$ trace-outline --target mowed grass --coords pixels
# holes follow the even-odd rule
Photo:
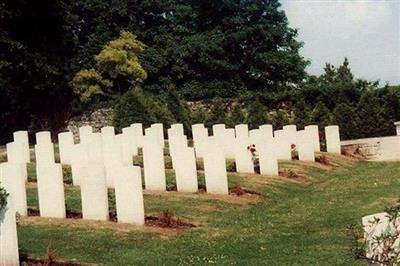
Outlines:
[[[77,223],[72,219],[62,222],[56,219],[22,218],[18,227],[19,244],[22,252],[31,257],[45,258],[47,247],[51,246],[59,260],[105,265],[297,265],[364,265],[364,262],[355,260],[350,251],[352,243],[346,232],[347,225],[360,222],[362,216],[382,211],[385,206],[395,203],[400,193],[400,162],[387,163],[352,161],[337,156],[335,167],[324,167],[318,164],[309,164],[298,162],[284,162],[280,164],[281,168],[300,174],[301,178],[278,178],[256,175],[249,176],[229,173],[229,182],[231,187],[237,185],[257,192],[261,195],[233,196],[214,196],[203,193],[190,194],[173,192],[157,193],[144,193],[146,215],[156,215],[167,209],[171,210],[177,218],[194,223],[198,227],[178,232],[171,230],[160,230],[132,226],[118,227],[116,223],[86,222]],[[65,190],[67,209],[80,212],[80,192],[78,187],[66,186]],[[36,184],[28,183],[28,206],[38,207]],[[113,191],[109,190],[110,209],[115,211]],[[169,185],[174,184],[174,173],[170,169],[167,176]],[[200,184],[205,182],[201,172]]]

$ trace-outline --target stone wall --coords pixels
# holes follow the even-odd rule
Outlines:
[[[73,117],[70,119],[67,125],[67,130],[73,132],[75,142],[79,142],[79,133],[78,129],[83,126],[90,125],[95,132],[99,132],[102,127],[108,126],[112,126],[113,121],[112,108],[103,108],[95,111],[89,114],[84,114],[79,116]]]
[[[342,149],[349,153],[353,154],[360,155],[368,160],[379,161],[393,161],[400,160],[400,136],[392,136],[388,137],[384,137],[370,138],[351,140],[341,142]]]

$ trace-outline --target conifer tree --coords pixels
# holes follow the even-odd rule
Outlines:
[[[261,125],[270,123],[270,120],[268,115],[268,111],[264,105],[260,102],[258,98],[254,101],[254,102],[249,105],[248,110],[247,119],[247,123],[250,129],[254,129]]]
[[[306,105],[304,98],[301,97],[297,102],[294,108],[294,124],[296,124],[298,129],[302,129],[309,123],[310,117],[309,119],[310,114],[309,110]]]
[[[330,112],[323,102],[318,102],[317,104],[311,113],[311,121],[310,119],[311,124],[315,124],[319,126],[321,130],[325,127],[329,125],[331,122]]]
[[[359,136],[358,133],[359,117],[357,114],[357,108],[353,107],[350,103],[340,103],[334,108],[332,115],[332,123],[338,125],[340,129],[340,137],[344,140],[357,138]]]
[[[236,104],[232,109],[229,115],[228,121],[227,123],[229,127],[234,127],[234,126],[239,124],[246,123],[246,115],[242,108],[240,104]]]

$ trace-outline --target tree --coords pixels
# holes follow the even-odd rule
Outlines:
[[[353,107],[350,103],[340,103],[334,108],[332,115],[332,122],[340,127],[340,136],[342,140],[354,139],[358,137],[358,127],[360,123],[358,114],[357,113],[357,108]]]
[[[272,113],[271,117],[271,122],[273,126],[274,129],[282,129],[284,125],[290,124],[289,123],[289,119],[287,113],[286,113],[283,111],[278,109],[276,112]]]
[[[80,0],[69,5],[79,21],[77,33],[79,44],[83,48],[73,60],[75,68],[83,63],[87,69],[93,63],[91,58],[101,50],[104,44],[117,36],[121,30],[131,31],[148,46],[141,56],[141,63],[150,77],[143,84],[144,90],[156,93],[165,92],[172,84],[187,99],[196,99],[213,98],[214,96],[231,97],[246,90],[267,92],[280,91],[299,83],[304,79],[307,62],[298,54],[302,44],[296,41],[297,31],[289,27],[284,11],[280,10],[279,0],[231,1],[214,0],[194,1],[135,1],[123,0],[115,2],[96,0],[84,1]]]
[[[310,116],[311,122],[310,120],[311,124],[314,124],[318,125],[320,129],[322,129],[330,124],[331,122],[330,112],[323,102],[319,102],[315,107],[311,113],[311,118]]]
[[[171,113],[163,102],[153,96],[147,95],[138,87],[133,89],[126,92],[120,99],[118,103],[115,107],[113,111],[113,123],[115,127],[119,130],[124,127],[126,127],[134,123],[141,123],[147,127],[154,123],[162,123],[167,127],[176,121],[173,117]]]
[[[227,125],[230,127],[234,127],[235,125],[242,124],[246,122],[246,114],[240,104],[238,103],[239,104],[235,104],[232,109],[227,120]]]
[[[381,136],[382,132],[382,127],[386,122],[383,116],[383,110],[381,106],[378,98],[373,91],[367,90],[363,92],[363,93],[357,106],[357,113],[359,117],[359,124],[357,128],[359,137],[364,137],[362,138],[371,137],[376,137]]]
[[[139,63],[138,55],[143,52],[145,45],[137,40],[133,34],[122,30],[119,38],[109,42],[99,54],[95,58],[96,63],[93,69],[88,70],[84,69],[78,72],[75,76],[72,82],[75,93],[79,95],[82,102],[90,102],[95,97],[100,95],[107,98],[112,98],[116,95],[119,96],[128,90],[143,83],[143,81],[147,78],[147,74]]]
[[[168,91],[166,99],[167,107],[172,114],[176,121],[183,124],[184,129],[188,134],[191,133],[191,125],[190,112],[189,108],[187,104],[178,93],[174,88],[170,88]]]
[[[212,100],[211,105],[211,113],[208,121],[207,122],[207,126],[210,127],[215,124],[224,124],[226,121],[226,105],[222,99],[223,98],[217,97],[216,97]]]
[[[248,108],[247,120],[247,124],[248,124],[250,129],[254,129],[261,125],[265,124],[269,124],[271,122],[269,118],[267,109],[261,104],[258,98],[256,98],[256,99]]]
[[[76,47],[74,33],[76,20],[61,0],[45,0],[36,2],[25,0],[5,0],[0,2],[0,133],[0,142],[8,141],[12,131],[28,128],[33,131],[46,129],[56,132],[65,126],[63,122],[60,129],[54,126],[61,126],[57,121],[67,121],[69,106],[73,95],[68,85],[72,75],[69,59],[73,57]],[[32,125],[32,121],[41,121]]]
[[[310,118],[309,119],[310,113],[310,112],[307,107],[305,102],[304,98],[300,98],[297,102],[294,108],[294,124],[300,129],[304,128],[309,122]]]

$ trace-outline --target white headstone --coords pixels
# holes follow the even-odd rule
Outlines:
[[[248,148],[252,143],[250,142],[250,138],[238,138],[234,143],[235,155],[236,171],[239,173],[254,173],[254,166],[252,158],[252,154],[251,152]]]
[[[124,165],[132,165],[133,163],[132,147],[130,142],[128,139],[128,135],[121,134],[117,134],[115,139],[116,141],[116,145],[120,146],[122,158],[121,156],[123,166]]]
[[[282,130],[284,131],[284,134],[289,141],[291,145],[293,144],[297,146],[297,142],[296,140],[297,134],[297,129],[296,125],[285,125]]]
[[[197,172],[196,165],[196,161],[193,148],[184,147],[175,154],[176,159],[175,167],[177,191],[180,192],[197,192],[198,190]]]
[[[228,186],[228,181],[226,169],[226,163],[224,155],[221,148],[217,144],[216,140],[210,136],[206,143],[205,147],[205,151],[203,156],[204,162],[204,168],[205,178],[207,193],[216,194],[221,194],[226,195],[229,193]]]
[[[41,217],[58,218],[65,218],[66,214],[63,181],[62,168],[61,164],[54,164],[43,164],[45,165],[38,164],[36,168],[37,170],[37,184],[39,203],[40,215]]]
[[[235,130],[236,138],[239,139],[245,139],[249,137],[249,133],[248,126],[247,124],[240,124],[235,126]]]
[[[54,150],[54,148],[53,143],[49,142],[41,142],[40,144],[36,144],[35,147],[35,152],[36,164],[46,165],[55,163]]]
[[[115,180],[115,189],[116,207],[118,222],[125,223],[130,223],[138,225],[144,225],[145,220],[144,213],[143,193],[142,188],[141,171],[140,167],[134,166],[122,166],[121,169],[120,174]]]
[[[165,143],[164,142],[164,135],[163,124],[161,123],[151,124],[151,130],[152,128],[153,132],[158,140],[161,146],[164,147]],[[147,133],[146,134],[147,136]]]
[[[235,158],[235,154],[234,145],[232,145],[235,141],[235,130],[232,128],[228,128],[223,131],[221,136],[219,138],[219,143],[221,143],[224,154],[226,159],[233,159]]]
[[[11,142],[6,145],[7,155],[8,162],[11,163],[20,165],[22,171],[22,175],[25,183],[28,181],[28,176],[26,163],[24,150],[22,144],[18,142]]]
[[[60,162],[63,164],[71,164],[73,153],[74,138],[72,132],[63,132],[58,134],[58,142],[59,146]]]
[[[184,135],[184,129],[183,124],[179,123],[175,124],[173,124],[171,125],[171,129],[178,132],[179,134]]]
[[[88,126],[83,126],[79,128],[79,133],[80,143],[82,144],[86,143],[90,136],[93,132],[93,130],[91,126],[87,125]]]
[[[23,145],[19,142],[11,142],[6,144],[7,156],[7,161],[10,162],[17,163],[26,164],[26,160],[25,153],[23,147]]]
[[[132,127],[127,127],[122,129],[122,133],[124,140],[124,141],[129,148],[130,146],[130,156],[137,156],[138,154],[138,146],[136,141],[137,141],[135,129]]]
[[[137,146],[141,148],[143,147],[143,127],[141,123],[136,123],[129,125],[134,129],[136,140]]]
[[[301,161],[309,161],[314,162],[315,160],[315,143],[313,140],[313,136],[310,131],[304,130],[302,130],[297,132],[297,141],[298,145],[297,147],[299,159]]]
[[[18,239],[17,235],[16,218],[16,213],[13,204],[13,198],[9,196],[7,205],[4,210],[0,210],[0,266],[20,266],[19,260]]]
[[[261,125],[259,128],[260,132],[261,131],[260,135],[261,134],[263,139],[267,139],[268,140],[273,138],[273,126],[270,124],[264,124],[266,125]]]
[[[175,170],[176,159],[177,160],[176,156],[178,152],[187,147],[187,140],[186,136],[181,133],[182,131],[176,128],[171,128],[167,130],[168,135],[169,153],[171,157],[172,161],[172,165]]]
[[[28,132],[26,131],[18,131],[13,133],[14,142],[21,143],[25,152],[25,162],[28,163],[30,162],[30,156],[29,141]]]
[[[89,163],[84,172],[84,176],[81,181],[81,191],[82,209],[83,219],[98,220],[108,220],[109,216],[108,196],[106,184],[105,173],[103,164]]]
[[[339,127],[336,125],[331,125],[333,126],[329,126],[325,127],[325,132],[326,142],[327,152],[339,154],[341,154],[341,149],[340,138]]]
[[[102,134],[100,133],[93,133],[88,136],[88,137],[84,144],[83,144],[86,150],[87,154],[88,161],[89,163],[104,164],[103,153]]]
[[[35,134],[36,140],[36,144],[49,143],[51,143],[51,133],[48,131],[40,131]]]
[[[143,158],[144,167],[145,185],[146,189],[151,190],[159,190],[166,191],[166,184],[165,165],[164,161],[163,148],[157,138],[152,135],[147,135],[144,137]]]
[[[207,141],[208,135],[208,131],[204,126],[203,124],[194,124],[196,125],[192,125],[192,132],[194,145],[195,149],[196,157],[201,158],[203,157],[203,153],[205,142]]]
[[[277,150],[277,156],[279,160],[290,160],[292,159],[291,148],[291,144],[287,136],[283,130],[277,130],[275,131],[274,132],[274,139],[276,140]]]
[[[108,142],[112,143],[114,140],[115,135],[115,131],[114,127],[111,126],[101,127],[102,142],[104,143],[108,143]]]
[[[84,175],[85,168],[88,164],[88,160],[87,151],[84,144],[75,144],[72,149],[73,151],[73,155],[71,159],[71,163],[72,179],[73,183],[75,186],[79,186],[85,174]]]
[[[259,157],[260,174],[278,176],[279,174],[279,170],[277,156],[277,149],[276,140],[272,138],[268,138],[266,142],[262,142],[261,144],[256,145],[256,149],[258,153]]]
[[[111,164],[114,159],[113,156],[115,157],[115,151],[117,148],[115,133],[115,131],[114,127],[108,126],[107,127],[103,127],[101,130],[102,138],[102,144],[103,160],[105,167],[106,178],[106,182],[108,187],[113,187],[113,168]],[[120,156],[119,154],[118,160],[122,160],[121,154]],[[120,152],[120,148],[118,145],[118,152]]]
[[[116,144],[114,144],[107,148],[107,162],[106,160],[105,165],[106,181],[107,187],[112,188],[114,187],[114,181],[120,174],[121,169],[124,165],[124,161],[126,162],[126,158],[125,160],[123,160],[122,149],[121,151],[121,146]]]
[[[23,216],[27,216],[27,202],[25,182],[24,171],[24,165],[17,163],[0,163],[0,180],[1,186],[5,188],[10,195],[13,201],[14,210]]]
[[[314,151],[316,152],[320,152],[320,147],[319,130],[318,125],[307,125],[309,126],[305,126],[305,130],[309,132],[310,132],[310,136],[312,137],[312,140],[314,144]]]

